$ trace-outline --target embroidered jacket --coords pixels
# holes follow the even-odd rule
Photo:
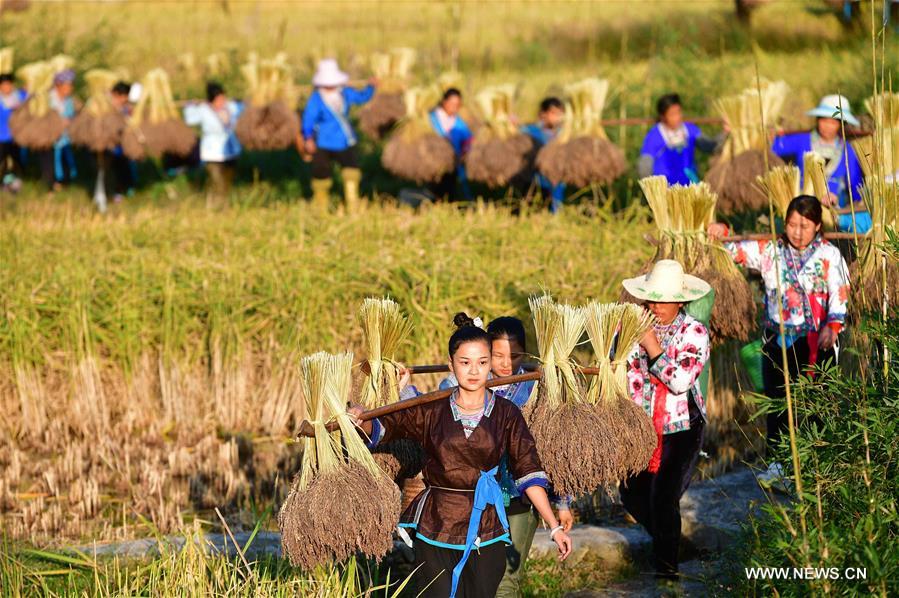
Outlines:
[[[426,487],[410,504],[401,517],[401,526],[416,528],[420,539],[439,546],[463,550],[474,499],[474,489],[482,472],[498,466],[504,455],[508,455],[508,464],[520,493],[532,486],[548,487],[548,479],[541,465],[534,440],[519,409],[509,401],[495,399],[492,392],[486,391],[484,415],[468,438],[452,410],[453,398],[417,406],[382,417],[373,422],[370,448],[380,443],[404,438],[419,441],[425,453],[422,471]],[[479,533],[480,546],[499,541],[510,541],[500,522],[495,508],[489,504],[482,515]]]
[[[847,266],[837,247],[828,242],[819,235],[801,254],[781,238],[774,244],[770,240],[758,241],[725,242],[724,246],[732,255],[736,263],[761,273],[765,288],[766,320],[765,324],[768,328],[777,329],[782,318],[788,335],[801,336],[817,331],[826,324],[840,329],[845,321],[850,287]],[[777,305],[778,269],[783,296],[783,303]]]
[[[691,391],[702,416],[706,420],[706,410],[699,382],[699,377],[710,354],[710,344],[708,331],[702,323],[681,311],[664,336],[658,339],[664,352],[651,364],[647,352],[637,344],[629,355],[627,372],[628,386],[632,398],[656,422],[660,422],[663,435],[690,429],[688,399]],[[656,413],[659,408],[664,409],[664,414]]]

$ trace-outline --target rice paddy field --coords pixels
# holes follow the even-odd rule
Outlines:
[[[380,168],[378,143],[363,138],[363,192],[369,199],[357,213],[314,214],[307,206],[309,171],[293,151],[243,156],[236,187],[227,202],[209,206],[195,174],[167,178],[155,164],[143,164],[138,193],[100,216],[89,203],[89,161],[78,184],[50,198],[32,181],[18,195],[0,194],[0,524],[0,594],[27,595],[359,595],[370,585],[376,595],[393,595],[402,588],[379,572],[342,568],[301,574],[277,560],[248,568],[192,550],[171,551],[140,565],[59,552],[63,547],[220,528],[213,509],[218,508],[234,532],[277,528],[272,514],[285,497],[301,456],[291,436],[303,416],[297,360],[316,351],[363,350],[357,310],[366,296],[391,296],[410,314],[415,330],[399,356],[406,363],[441,363],[454,312],[529,319],[527,298],[544,290],[574,304],[618,299],[620,280],[637,272],[654,253],[644,236],[654,231],[632,170],[615,184],[579,191],[559,216],[495,192],[472,204],[436,205],[414,210],[395,201],[401,185]],[[786,81],[792,89],[781,124],[786,129],[812,126],[803,113],[823,94],[841,92],[860,110],[874,80],[867,23],[847,27],[824,1],[763,2],[747,25],[736,22],[731,1],[459,2],[185,0],[181,1],[34,2],[23,12],[0,11],[0,45],[15,47],[17,65],[63,51],[77,59],[77,68],[125,67],[134,78],[159,65],[169,71],[177,99],[200,97],[206,77],[215,76],[240,97],[243,83],[238,70],[250,50],[266,56],[284,50],[306,84],[319,57],[336,55],[355,77],[366,78],[370,52],[408,45],[419,52],[413,78],[424,83],[446,71],[459,70],[465,93],[496,82],[518,84],[517,110],[523,121],[534,116],[538,99],[577,79],[595,75],[611,81],[606,117],[651,116],[657,95],[679,90],[688,114],[711,115],[714,98],[754,85],[756,77]],[[737,344],[716,347],[713,360],[708,459],[700,468],[710,476],[754,455],[762,440],[742,392],[749,386],[737,362]],[[645,128],[613,125],[607,131],[633,164]],[[884,73],[899,67],[899,53],[886,51]],[[738,224],[754,228],[758,214],[748,214]]]

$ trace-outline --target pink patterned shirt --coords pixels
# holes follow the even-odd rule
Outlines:
[[[657,402],[664,405],[663,435],[690,429],[688,398],[691,391],[703,418],[706,419],[706,410],[698,379],[710,354],[709,334],[704,324],[681,311],[666,331],[657,333],[663,352],[650,367],[647,352],[637,344],[629,355],[627,376],[629,391],[633,400],[652,418]]]

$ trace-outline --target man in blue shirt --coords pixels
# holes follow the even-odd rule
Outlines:
[[[541,101],[537,122],[525,126],[522,131],[534,140],[537,150],[553,140],[558,134],[565,115],[564,105],[558,97],[547,97]],[[550,209],[551,213],[557,213],[563,204],[565,197],[565,184],[561,183],[554,185],[544,176],[538,172],[535,178],[544,196],[550,198]]]
[[[0,175],[4,189],[15,192],[20,188],[21,182],[15,175],[16,170],[21,170],[21,150],[15,142],[9,127],[9,119],[14,110],[24,103],[26,96],[26,92],[15,87],[13,74],[4,72],[0,77]]]

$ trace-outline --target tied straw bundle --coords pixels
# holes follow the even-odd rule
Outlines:
[[[555,304],[549,295],[528,299],[534,320],[543,373],[543,379],[536,384],[533,393],[524,410],[524,415],[537,446],[541,461],[556,492],[571,495],[591,493],[606,480],[606,469],[608,441],[595,432],[602,429],[602,422],[596,408],[586,400],[583,379],[570,355],[585,331],[585,315],[583,311],[572,306]]]
[[[707,228],[715,219],[716,195],[708,184],[702,183],[686,186],[675,185],[669,188],[664,176],[642,178],[640,184],[650,207],[661,238],[655,256],[642,269],[647,273],[654,263],[661,259],[673,259],[679,261],[686,272],[707,281],[715,291],[715,299],[709,325],[711,337],[716,342],[728,338],[747,341],[754,326],[756,309],[748,283],[722,245],[708,238]],[[625,291],[621,298],[634,301]]]
[[[372,139],[381,140],[407,113],[404,99],[404,92],[408,84],[411,70],[416,60],[417,52],[411,48],[392,48],[388,53],[376,53],[371,56],[371,66],[373,74],[380,81],[373,99],[360,109],[359,117],[360,129]]]
[[[456,158],[452,145],[435,131],[430,121],[429,112],[439,99],[438,89],[417,87],[408,89],[404,95],[406,114],[386,144],[382,156],[382,163],[387,170],[397,176],[419,183],[437,182],[445,175],[453,171],[456,165]]]
[[[300,119],[293,107],[297,105],[299,95],[293,80],[293,70],[287,62],[287,55],[283,52],[277,54],[274,58],[260,61],[255,53],[250,54],[248,62],[240,68],[246,82],[248,101],[236,124],[235,132],[240,142],[246,149],[254,151],[267,151],[278,150],[293,146],[300,132]]]
[[[0,51],[0,74],[11,73],[13,72],[14,62],[14,47],[3,47]]]
[[[875,125],[874,135],[860,137],[850,142],[858,157],[866,179],[874,177],[892,177],[892,180],[899,180],[899,132],[899,93],[885,92],[865,100],[865,106]]]
[[[482,182],[491,188],[505,186],[515,177],[522,174],[528,167],[530,161],[529,156],[536,149],[531,137],[522,133],[512,120],[512,107],[516,93],[516,87],[510,84],[484,88],[475,97],[475,101],[483,117],[483,124],[474,136],[470,150],[465,159],[468,177],[474,181]]]
[[[587,400],[594,405],[602,426],[593,433],[605,443],[603,468],[604,486],[611,486],[630,475],[640,472],[646,468],[657,445],[658,439],[653,423],[644,410],[631,399],[628,387],[626,361],[631,350],[653,324],[653,317],[640,306],[632,304],[604,303],[593,301],[583,308],[586,321],[586,329],[595,354],[594,366],[600,370],[600,374],[591,378],[587,392]]]
[[[132,160],[144,160],[147,156],[158,157],[165,153],[184,157],[192,152],[197,140],[196,133],[184,123],[173,98],[168,76],[163,69],[153,69],[146,74],[142,81],[143,92],[129,120],[122,139],[123,152]]]
[[[767,206],[767,197],[754,183],[757,177],[764,174],[767,168],[784,165],[784,161],[770,151],[766,130],[762,127],[774,124],[778,119],[789,91],[785,82],[763,82],[760,88],[749,88],[739,94],[718,99],[715,103],[715,109],[730,126],[730,132],[719,156],[714,159],[705,179],[718,195],[718,210],[724,214],[763,209]]]
[[[368,356],[362,368],[364,374],[360,394],[360,402],[367,410],[399,401],[398,383],[399,374],[396,356],[398,349],[411,335],[412,323],[402,312],[398,304],[390,299],[367,298],[358,312]],[[378,446],[373,454],[376,463],[394,480],[414,477],[421,470],[423,455],[421,447],[417,442],[404,439]]]
[[[857,315],[866,311],[885,314],[894,309],[899,299],[899,263],[893,255],[889,254],[886,248],[889,232],[899,232],[899,181],[888,182],[882,178],[867,178],[862,195],[872,219],[872,229],[861,239],[858,260],[850,266],[850,280],[859,287],[859,291],[853,290],[853,300],[850,304],[850,309]]]
[[[53,87],[53,81],[55,74],[71,66],[71,60],[64,56],[57,56],[48,61],[41,61],[27,64],[20,68],[17,74],[30,94],[27,100],[12,113],[9,122],[10,130],[15,140],[20,146],[35,150],[46,150],[52,148],[66,130],[66,122],[50,104],[50,93]]]
[[[791,201],[802,192],[820,198],[829,194],[824,171],[824,159],[814,152],[809,152],[804,155],[805,179],[805,186],[801,187],[800,183],[801,175],[798,167],[790,165],[780,166],[773,168],[762,176],[757,177],[757,185],[770,199],[774,205],[776,212],[782,219],[786,219],[787,210]],[[822,203],[822,223],[824,228],[833,228],[835,219],[832,209]]]
[[[610,183],[626,172],[627,166],[624,153],[609,140],[601,123],[601,118],[609,87],[608,81],[593,78],[565,87],[565,94],[568,98],[566,105],[566,121],[557,138],[543,147],[537,155],[537,167],[554,185],[560,182],[582,188],[595,183]]]
[[[294,480],[291,490],[278,515],[283,551],[293,565],[307,570],[316,566],[346,559],[359,552],[378,559],[392,548],[392,531],[400,515],[400,491],[379,469],[346,412],[351,384],[352,354],[331,355],[321,352],[301,360],[303,390],[307,411],[313,419],[314,437],[305,439],[301,470]],[[325,424],[334,419],[340,424],[337,431],[329,432]]]
[[[84,107],[73,120],[69,128],[69,134],[73,143],[87,148],[97,153],[112,150],[121,143],[123,133],[126,123],[124,115],[114,107],[110,99],[110,91],[120,77],[118,73],[103,69],[94,69],[87,72],[84,77],[88,85],[90,95]]]
[[[827,201],[830,191],[827,182],[825,159],[819,154],[815,152],[808,152],[803,156],[804,174],[802,193],[816,197],[822,204],[822,227],[827,230],[835,229],[836,216],[833,208]],[[782,216],[786,217],[786,206],[783,207]]]

